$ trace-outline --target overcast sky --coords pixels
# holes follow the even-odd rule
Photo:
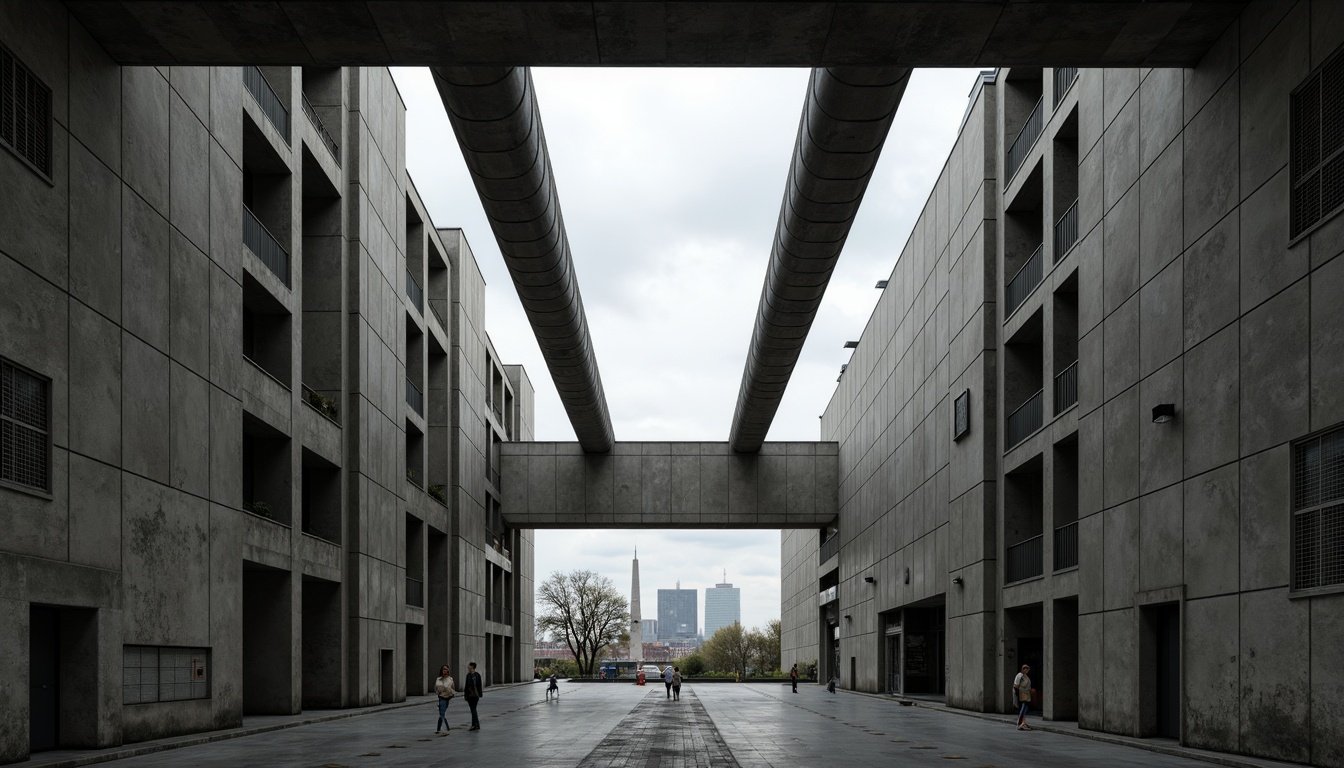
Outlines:
[[[533,69],[533,73],[573,256],[616,437],[628,441],[725,441],[728,434],[779,211],[809,73],[801,69]],[[874,282],[888,277],[943,165],[962,119],[976,70],[917,70],[909,84],[877,169],[768,437],[774,441],[819,439],[819,421],[850,352],[842,344],[860,336],[878,297]],[[656,619],[656,589],[680,585],[700,591],[700,623],[704,621],[703,591],[723,578],[742,589],[743,624],[760,627],[780,614],[780,537],[778,531],[538,531],[535,574],[538,582],[557,570],[588,568],[604,574],[629,593],[633,548],[640,548],[643,617]],[[407,166],[436,226],[463,227],[486,280],[486,327],[504,362],[525,364],[536,389],[536,440],[575,440],[494,240],[427,69],[396,69],[394,75],[407,108]]]

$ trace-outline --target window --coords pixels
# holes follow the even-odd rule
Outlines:
[[[51,89],[46,86],[5,47],[0,44],[0,142],[42,175],[51,177]]]
[[[953,437],[954,441],[958,440],[969,432],[970,420],[969,404],[970,394],[968,388],[955,398],[954,405],[954,430]]]
[[[123,704],[137,704],[210,698],[208,673],[209,649],[144,646],[125,646],[123,658]]]
[[[1297,239],[1344,207],[1344,58],[1338,51],[1292,93],[1290,101],[1291,205],[1290,238]]]
[[[1344,585],[1344,427],[1337,427],[1331,431],[1300,442],[1293,449],[1293,480],[1292,589],[1296,591]]]
[[[0,480],[17,485],[46,492],[50,490],[49,382],[0,357]]]

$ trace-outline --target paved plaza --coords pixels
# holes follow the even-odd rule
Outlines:
[[[1062,768],[1066,766],[1148,767],[1207,766],[1210,762],[1043,730],[1020,732],[996,719],[961,715],[852,693],[827,694],[820,686],[803,685],[795,696],[787,686],[768,684],[708,684],[684,686],[681,701],[667,701],[662,685],[563,684],[560,699],[547,702],[541,683],[489,691],[480,706],[482,730],[469,733],[469,712],[460,697],[449,705],[451,734],[435,736],[436,706],[431,696],[416,704],[362,715],[288,727],[111,761],[114,766],[357,768],[376,766],[510,766],[691,768],[695,766],[934,766]],[[98,752],[46,753],[26,764],[30,767],[84,764]],[[1237,766],[1278,766],[1286,764],[1217,755],[1225,764]],[[285,718],[247,718],[245,729],[288,724]]]

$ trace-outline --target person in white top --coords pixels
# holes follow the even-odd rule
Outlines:
[[[446,711],[449,701],[455,694],[455,683],[450,674],[450,669],[448,665],[443,665],[435,684],[435,690],[438,696],[438,707],[439,715],[435,733],[440,735],[442,727],[442,735],[446,735],[450,729],[446,719]]]
[[[1031,680],[1029,676],[1030,665],[1022,665],[1021,669],[1014,681],[1013,686],[1016,701],[1019,705],[1018,730],[1031,730],[1025,721],[1032,698]]]

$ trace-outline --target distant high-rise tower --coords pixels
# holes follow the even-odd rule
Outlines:
[[[633,561],[632,574],[631,607],[630,615],[631,619],[629,636],[630,660],[642,663],[643,655],[643,642],[641,622],[640,595],[639,564],[636,547]]]
[[[681,589],[678,581],[676,589],[661,589],[657,590],[658,602],[658,629],[660,637],[666,640],[693,639],[698,635],[698,595],[695,589]]]
[[[740,621],[741,617],[740,606],[740,589],[735,587],[730,583],[726,583],[726,570],[725,581],[705,590],[705,622],[704,635],[706,639],[711,638],[718,629]]]

